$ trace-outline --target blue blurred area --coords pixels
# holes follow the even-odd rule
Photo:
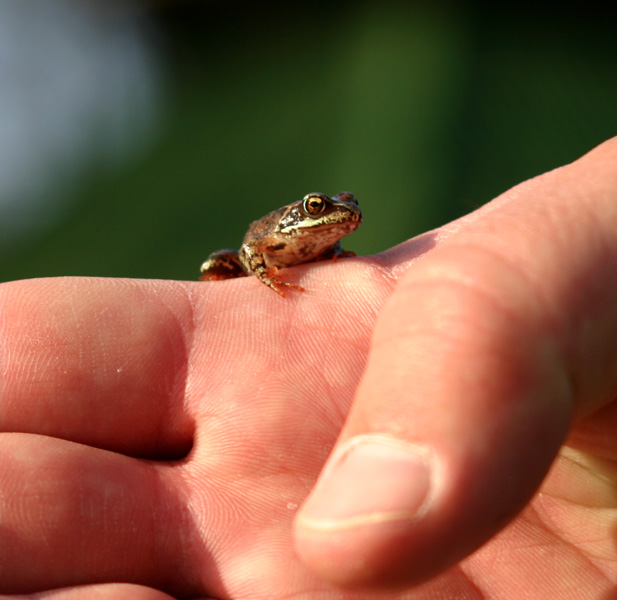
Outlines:
[[[549,11],[535,5],[512,6],[462,2],[337,1],[284,3],[87,1],[47,0],[46,4],[25,0],[0,6],[0,280],[56,275],[90,275],[196,279],[201,262],[211,250],[238,245],[250,221],[311,191],[354,191],[364,211],[365,223],[344,245],[360,254],[375,253],[470,211],[518,182],[570,161],[617,131],[617,71],[613,25],[599,5],[576,16]]]

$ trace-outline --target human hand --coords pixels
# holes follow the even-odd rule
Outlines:
[[[566,597],[573,589],[592,598],[615,591],[615,514],[615,459],[617,300],[617,140],[610,141],[573,165],[526,183],[467,218],[376,256],[296,267],[285,275],[301,277],[306,291],[282,299],[250,277],[216,284],[83,279],[34,280],[0,285],[0,431],[0,591],[11,594],[80,585],[53,593],[53,598],[162,598],[167,596],[254,599],[273,597],[357,599],[355,588],[373,587],[377,599],[481,596],[491,598]],[[335,457],[344,448],[356,448],[339,469],[332,467],[291,525],[336,441]],[[538,486],[556,455],[557,461],[538,494]],[[141,586],[117,586],[103,582],[132,582]],[[419,462],[408,450],[419,448]]]

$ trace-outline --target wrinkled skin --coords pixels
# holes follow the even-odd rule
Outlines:
[[[375,599],[491,598],[614,598],[617,592],[617,142],[613,139],[573,164],[519,186],[469,217],[376,256],[295,267],[285,275],[308,291],[291,290],[285,300],[252,278],[206,283],[68,278],[12,282],[0,288],[0,594],[26,594],[58,600],[129,598],[140,600],[174,597],[261,600],[272,598],[353,600],[369,589]],[[359,436],[397,439],[422,450],[428,475],[397,484],[379,473],[361,478],[362,470],[337,472],[304,504],[333,448]],[[420,509],[403,518],[336,521],[331,515],[356,514],[362,488],[373,502],[387,502],[389,493]]]

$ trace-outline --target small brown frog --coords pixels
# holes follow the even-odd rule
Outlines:
[[[282,281],[276,276],[279,269],[314,261],[354,256],[354,252],[342,250],[339,240],[359,227],[362,221],[362,212],[354,195],[349,192],[342,192],[331,198],[321,193],[309,193],[302,199],[271,212],[250,225],[239,251],[225,249],[212,253],[201,266],[201,280],[219,280],[253,275],[282,296],[286,296],[282,289],[286,287],[304,291],[301,286]]]

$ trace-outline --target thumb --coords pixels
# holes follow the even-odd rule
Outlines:
[[[553,461],[574,417],[594,410],[614,396],[617,349],[617,214],[617,140],[612,140],[575,163],[524,184],[466,218],[433,234],[435,247],[407,269],[383,309],[377,323],[367,366],[345,428],[318,482],[295,520],[295,543],[298,554],[308,566],[325,580],[348,587],[411,586],[429,579],[464,558],[497,533],[532,497]],[[391,260],[403,251],[394,249]]]

